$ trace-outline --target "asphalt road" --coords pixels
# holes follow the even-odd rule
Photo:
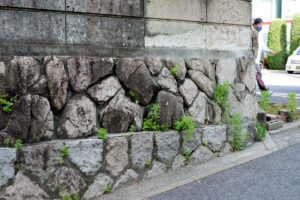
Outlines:
[[[297,105],[300,105],[300,73],[294,74],[289,74],[285,71],[269,70],[264,70],[262,71],[263,75],[263,81],[265,82],[266,86],[270,88],[273,92],[273,94],[270,98],[270,101],[274,103],[280,103],[287,104],[288,102],[288,94],[291,93],[295,93],[296,95],[296,99]],[[261,95],[259,90],[257,86],[257,94],[258,98]]]
[[[250,162],[202,179],[199,181],[183,186],[162,194],[149,198],[152,200],[300,200],[300,144],[295,145],[281,150],[269,155]]]

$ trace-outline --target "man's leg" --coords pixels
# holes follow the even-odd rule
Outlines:
[[[258,65],[256,63],[256,68],[257,72],[256,77],[258,85],[260,90],[266,91],[268,90],[264,83],[262,79],[262,74],[260,69]]]

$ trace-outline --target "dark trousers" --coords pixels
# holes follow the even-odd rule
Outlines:
[[[256,64],[256,68],[257,72],[256,77],[257,83],[259,87],[260,90],[267,91],[267,88],[264,83],[262,79],[262,74],[258,64]]]

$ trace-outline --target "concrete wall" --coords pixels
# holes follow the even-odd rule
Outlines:
[[[165,57],[174,55],[167,49],[171,48],[175,51],[184,51],[188,49],[194,54],[204,58],[204,54],[198,55],[200,49],[206,50],[215,58],[215,51],[222,51],[225,56],[230,50],[231,54],[248,54],[251,45],[250,40],[251,0],[144,0],[58,0],[54,1],[36,0],[2,0],[0,4],[0,26],[4,28],[0,29],[0,55],[47,55],[51,54],[68,55],[117,56],[130,56],[130,52],[135,56],[154,55],[161,54],[162,50]],[[73,49],[75,45],[77,50]]]

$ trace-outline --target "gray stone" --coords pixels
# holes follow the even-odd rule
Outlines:
[[[279,120],[275,120],[267,122],[266,121],[267,129],[268,130],[270,131],[278,129],[283,127],[283,121]]]
[[[92,83],[96,83],[99,79],[103,78],[108,75],[113,74],[114,64],[114,62],[112,58],[91,58],[91,62],[92,78]]]
[[[2,112],[2,107],[0,107],[0,130],[3,130],[5,127],[6,129],[6,127],[8,123],[9,118],[8,114],[3,111]]]
[[[219,156],[223,156],[227,154],[231,153],[232,146],[231,148],[231,146],[227,141],[221,150],[219,154]]]
[[[222,125],[220,126],[208,126],[204,127],[203,132],[203,139],[202,137],[203,142],[207,142],[208,143],[208,147],[214,152],[219,152],[223,146],[227,139],[226,125]]]
[[[240,83],[236,83],[234,86],[234,88],[235,94],[239,101],[243,101],[245,97],[246,93],[246,86],[244,84]]]
[[[249,95],[251,94],[246,94],[245,98],[243,102],[243,109],[244,107],[243,117],[250,119],[256,119],[256,118],[258,111],[258,104],[255,96]]]
[[[158,94],[156,101],[160,106],[161,110],[161,113],[160,124],[163,125],[171,127],[173,124],[175,119],[177,121],[181,120],[181,119],[184,114],[183,105],[183,101],[182,97],[179,97],[172,94],[164,91],[160,91]]]
[[[266,122],[266,112],[259,107],[258,107],[257,122],[261,124],[262,124]]]
[[[69,167],[62,166],[51,176],[47,183],[47,185],[50,191],[61,194],[59,195],[63,197],[63,193],[67,191],[68,193],[72,194],[79,193],[85,189],[86,185],[86,184],[83,178],[76,174],[74,170],[71,168],[67,168]],[[62,191],[61,189],[62,188],[66,191]]]
[[[237,77],[237,64],[235,59],[231,58],[226,58],[228,59],[220,59],[217,64],[216,67],[216,73],[217,83],[220,85],[225,84],[223,83],[233,84],[235,80]]]
[[[115,190],[119,188],[120,188],[126,184],[128,184],[128,185],[133,183],[137,181],[138,179],[138,175],[134,170],[130,169],[129,169],[123,174],[125,175],[120,176],[120,177],[116,182],[114,185],[113,190]]]
[[[185,166],[185,158],[181,155],[177,155],[174,160],[173,164],[172,165],[172,170],[176,170],[181,168]]]
[[[77,93],[81,93],[85,91],[89,86],[91,84],[92,78],[91,67],[90,62],[90,58],[86,57],[72,57],[74,58],[69,58],[67,61],[67,67],[69,76],[70,84],[72,88],[73,91]]]
[[[70,45],[89,45],[101,47],[144,47],[144,21],[139,19],[112,18],[108,17],[98,16],[76,15],[66,15],[66,19],[67,27],[66,31],[67,37],[67,43]]]
[[[167,164],[171,164],[175,156],[177,155],[180,145],[179,141],[180,137],[177,131],[170,131],[168,132],[160,132],[156,134],[155,135],[155,139],[157,147],[157,158],[161,161],[166,163]]]
[[[167,90],[173,93],[177,93],[178,91],[177,87],[177,83],[174,77],[173,77],[168,69],[164,67],[160,74],[158,75],[157,80],[158,85],[163,89]]]
[[[7,66],[6,66],[7,64],[5,62],[1,61],[0,64],[0,94],[5,94],[6,92],[7,87],[6,72]]]
[[[20,172],[19,171],[15,178],[13,185],[10,186],[6,188],[6,189],[2,195],[0,193],[0,198],[15,200],[22,199],[38,200],[45,199],[49,199],[49,196],[35,183],[30,180],[30,179]]]
[[[131,143],[131,152],[130,157],[131,155],[132,168],[140,171],[144,169],[147,162],[151,160],[152,160],[153,142],[153,133],[149,132],[144,132],[146,133],[140,133],[132,136]]]
[[[201,91],[205,93],[208,97],[213,98],[213,95],[216,89],[216,84],[215,82],[211,80],[201,72],[199,71],[193,70],[189,70],[188,72],[191,78],[197,85]]]
[[[8,0],[4,0],[0,2],[0,6],[18,7],[23,8],[27,8],[42,9],[53,10],[57,10],[64,11],[65,9],[65,4],[64,0],[51,1],[37,0],[25,0],[27,1],[21,0],[16,0],[12,1]]]
[[[175,77],[178,81],[183,82],[185,78],[187,70],[186,68],[184,59],[167,59],[166,61],[166,65],[169,70],[170,70],[175,67],[178,66],[178,70],[176,74],[175,73]]]
[[[213,66],[209,60],[205,59],[199,59],[193,58],[191,59],[187,59],[187,68],[190,70],[194,70],[202,72],[204,75],[208,77],[211,81],[215,81],[215,76],[216,76],[214,67]]]
[[[0,147],[6,147],[8,146],[4,143],[5,139],[9,139],[11,144],[7,147],[12,147],[12,146],[14,142],[14,138],[9,134],[5,132],[0,131]]]
[[[119,80],[129,89],[136,93],[140,100],[143,105],[148,105],[152,98],[156,89],[156,85],[154,80],[151,76],[144,62],[140,60],[136,60],[132,59],[128,58],[130,59],[119,59],[116,63],[116,73]]]
[[[10,92],[17,94],[23,94],[27,93],[29,89],[35,81],[37,81],[41,74],[40,65],[36,60],[31,57],[23,57],[15,56],[17,57],[13,57],[6,69],[6,77],[8,88],[6,89]]]
[[[106,79],[105,79],[100,83],[95,85],[88,89],[87,93],[89,94],[91,98],[99,104],[102,104],[108,101],[116,95],[116,94],[122,87],[118,80],[118,79],[113,76],[111,76]]]
[[[33,12],[23,11],[17,12],[14,10],[1,10],[0,17],[2,20],[0,23],[0,27],[7,27],[6,22],[11,22],[9,28],[4,28],[0,30],[0,43],[15,44],[17,43],[22,44],[45,44],[58,45],[65,44],[65,14],[53,13],[47,12]]]
[[[36,83],[30,88],[30,92],[32,92],[34,94],[44,96],[48,96],[48,86],[47,79],[45,75],[42,75]]]
[[[35,145],[23,147],[20,151],[20,157],[21,169],[25,171],[25,172],[29,172],[39,178],[42,184],[43,183],[47,180],[52,173],[54,173],[59,165],[58,164],[61,159],[61,154],[60,150],[63,146],[63,143],[59,141],[50,141],[52,142],[47,142]]]
[[[124,95],[124,91],[120,91],[109,103],[108,105],[101,110],[99,114],[100,120],[102,127],[106,128],[110,133],[126,132],[131,124],[135,125],[137,131],[140,131],[142,127],[142,123],[144,112],[144,108],[130,101],[131,100]]]
[[[43,139],[46,140],[51,140],[53,138],[54,134],[54,117],[52,111],[49,111],[48,115],[45,121],[45,131],[43,135]]]
[[[146,172],[144,176],[144,180],[147,179],[149,179],[163,174],[167,171],[167,167],[164,163],[154,160],[153,163],[152,169]]]
[[[0,148],[0,187],[1,187],[7,184],[9,180],[10,180],[15,177],[14,163],[16,160],[16,149],[8,148]]]
[[[64,63],[56,57],[53,57],[53,60],[49,61],[46,65],[46,73],[48,80],[48,85],[50,96],[51,101],[51,105],[57,110],[61,110],[64,105],[65,105],[67,97],[68,83],[68,78],[64,68]]]
[[[62,115],[58,125],[58,134],[63,138],[73,138],[84,137],[88,136],[92,134],[96,125],[96,107],[94,103],[87,97],[83,95],[76,95],[71,98]]]
[[[186,105],[191,106],[195,99],[198,95],[199,92],[197,86],[191,79],[187,78],[186,78],[183,84],[179,87],[179,91],[180,93],[183,97],[186,104]]]
[[[103,141],[98,139],[84,139],[86,140],[81,140],[69,142],[65,143],[69,150],[69,154],[68,157],[72,163],[76,165],[80,170],[82,172],[86,175],[89,176],[95,175],[96,172],[101,168],[102,164],[102,163]]]
[[[213,159],[214,157],[214,156],[213,152],[209,150],[210,149],[204,146],[200,146],[200,148],[199,146],[191,156],[190,159],[190,163],[193,165],[204,163],[208,161]]]
[[[97,175],[94,181],[88,188],[86,192],[84,193],[83,198],[84,200],[88,200],[96,198],[99,198],[103,193],[104,195],[105,190],[108,186],[113,184],[113,181],[108,175],[101,173]]]
[[[184,141],[182,145],[183,150],[188,150],[189,152],[193,152],[198,146],[202,144],[202,136],[203,130],[199,128],[195,128],[194,130],[193,137],[192,139]]]
[[[214,117],[209,115],[213,115],[213,111],[212,113],[209,106],[209,100],[205,94],[201,92],[199,92],[199,93],[193,104],[188,110],[189,113],[193,120],[197,123],[201,124],[205,124],[209,122],[212,122],[211,117]]]
[[[246,87],[251,94],[255,95],[256,83],[256,70],[254,62],[252,58],[244,57],[242,57],[237,60],[238,66],[239,71],[240,69],[240,78],[241,82],[245,84]]]
[[[222,111],[220,107],[215,103],[214,104],[214,122],[212,123],[217,124],[220,122],[221,122],[222,118]]]
[[[111,175],[115,177],[119,176],[128,164],[128,152],[127,154],[128,148],[128,143],[125,137],[115,137],[113,138],[109,138],[106,144],[107,153],[105,157],[106,165],[106,169]]]
[[[147,57],[146,59],[145,57],[145,62],[147,66],[150,73],[154,76],[155,76],[160,73],[164,65],[161,59],[157,58],[151,58]]]
[[[69,11],[77,12],[94,13],[101,14],[120,15],[142,17],[143,17],[143,1],[141,0],[124,1],[120,0],[109,1],[103,0],[89,0],[85,1],[77,0],[66,0],[66,10]]]

